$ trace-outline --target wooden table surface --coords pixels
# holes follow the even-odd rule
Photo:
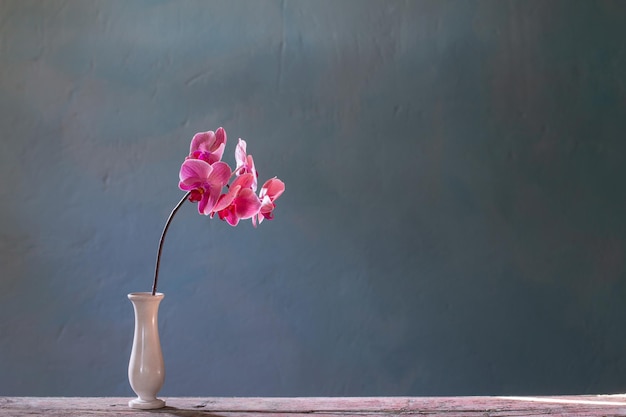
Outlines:
[[[537,416],[541,415],[590,417],[597,416],[626,416],[626,395],[602,395],[596,396],[522,397],[366,397],[346,398],[342,397],[318,398],[175,398],[163,397],[167,404],[167,408],[147,411],[129,409],[128,404],[130,398],[42,397],[0,397],[0,415],[13,417],[30,416],[138,416],[145,417],[151,414],[162,416],[191,417],[199,416],[260,417],[308,416],[323,417],[358,416],[459,416],[485,417],[506,416]]]

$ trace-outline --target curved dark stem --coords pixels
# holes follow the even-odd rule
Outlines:
[[[155,272],[152,290],[153,297],[156,293],[160,263],[163,245],[166,233],[173,218],[176,213],[187,199],[190,196],[191,192],[187,192],[175,207],[170,214],[166,222],[160,239],[159,244],[156,262]]]

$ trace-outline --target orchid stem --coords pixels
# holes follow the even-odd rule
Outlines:
[[[152,295],[154,296],[156,293],[157,287],[160,262],[164,240],[170,224],[173,218],[176,213],[191,194],[191,191],[188,191],[178,203],[172,211],[169,216],[165,224],[162,234],[160,238],[156,262],[155,273],[154,280],[152,288]]]

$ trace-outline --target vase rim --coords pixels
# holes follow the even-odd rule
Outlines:
[[[128,294],[128,298],[131,300],[136,300],[163,299],[165,294],[158,292],[153,296],[151,292],[134,292]]]

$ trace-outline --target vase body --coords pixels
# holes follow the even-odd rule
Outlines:
[[[164,296],[161,292],[153,296],[150,292],[127,294],[133,305],[135,317],[135,324],[133,342],[128,371],[128,376],[131,387],[138,397],[129,402],[130,408],[149,409],[161,408],[165,406],[165,402],[155,397],[164,384],[165,370],[158,330],[158,311],[159,305]]]

